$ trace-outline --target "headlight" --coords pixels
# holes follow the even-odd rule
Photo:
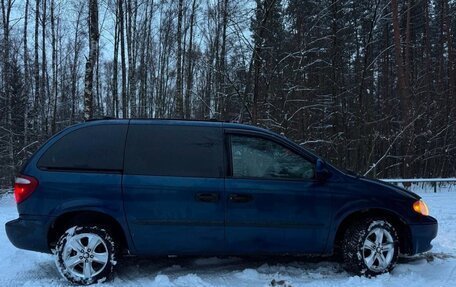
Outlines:
[[[423,200],[419,200],[419,201],[414,202],[413,206],[413,210],[418,213],[422,215],[427,216],[429,215],[429,209],[425,202]]]

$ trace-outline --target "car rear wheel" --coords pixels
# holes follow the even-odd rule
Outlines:
[[[379,218],[368,218],[360,221],[350,226],[345,233],[343,245],[343,256],[345,267],[348,271],[356,274],[368,276],[374,276],[391,271],[397,262],[399,251],[398,237],[397,232],[393,225],[385,219]]]
[[[56,264],[58,269],[62,276],[66,278],[70,282],[81,285],[89,285],[95,283],[102,282],[109,279],[112,275],[113,269],[116,262],[116,245],[113,239],[110,235],[109,231],[103,228],[95,226],[73,226],[66,231],[60,238],[56,245],[55,254]]]

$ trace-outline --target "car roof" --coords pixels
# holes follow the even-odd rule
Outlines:
[[[255,131],[266,132],[271,133],[268,130],[258,127],[250,125],[237,123],[217,121],[215,120],[198,120],[176,119],[152,119],[140,118],[124,119],[106,118],[101,119],[95,119],[89,120],[83,123],[83,125],[115,124],[124,124],[128,123],[137,124],[147,124],[174,125],[199,126],[212,127],[219,127],[235,129],[239,129]]]

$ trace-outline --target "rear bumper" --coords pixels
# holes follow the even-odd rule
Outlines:
[[[431,241],[437,236],[438,229],[438,225],[437,220],[432,217],[427,217],[425,223],[415,224],[409,224],[411,235],[411,241],[410,256],[415,254],[424,252],[429,251],[432,247]]]
[[[47,253],[51,253],[51,252],[48,246],[47,237],[47,220],[42,217],[33,217],[29,218],[20,218],[10,221],[5,224],[5,228],[8,238],[13,245],[18,248],[23,249]]]

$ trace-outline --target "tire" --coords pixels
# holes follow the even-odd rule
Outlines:
[[[383,218],[367,218],[353,224],[347,228],[342,245],[344,267],[349,272],[370,277],[389,272],[394,268],[397,262],[399,251],[399,238],[396,230],[393,225]]]
[[[104,228],[96,226],[73,226],[66,231],[60,238],[57,243],[55,251],[55,262],[58,270],[62,276],[72,283],[80,285],[89,285],[95,283],[100,283],[105,281],[111,279],[116,261],[116,245],[108,230]]]

